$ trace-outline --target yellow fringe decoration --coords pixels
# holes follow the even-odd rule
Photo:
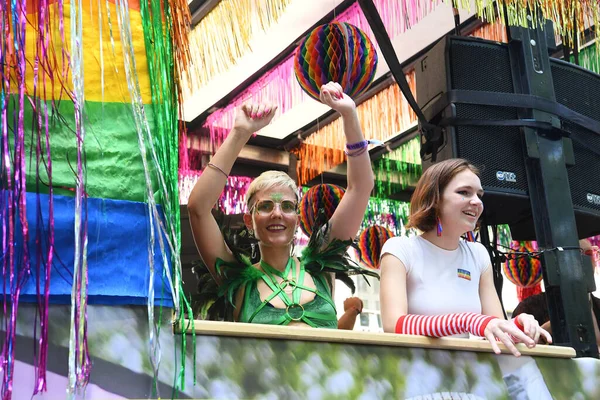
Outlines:
[[[190,43],[190,33],[191,17],[188,0],[165,0],[169,5],[172,28],[172,41],[175,76],[175,83],[177,88],[179,104],[183,104],[183,94],[191,75],[189,67],[192,63],[192,57]],[[179,115],[180,119],[183,120],[183,108],[180,106]]]
[[[516,25],[527,26],[527,13],[531,13],[532,21],[538,21],[539,16],[553,21],[555,31],[569,47],[574,47],[576,37],[583,40],[586,27],[597,26],[600,20],[600,6],[597,0],[500,0],[496,2],[485,0],[476,0],[476,13],[489,23],[499,18],[501,22],[505,20],[505,10],[503,6],[505,4],[509,25]],[[575,20],[577,20],[577,25],[575,28]]]
[[[394,83],[361,104],[357,108],[357,113],[365,139],[375,139],[384,141],[407,129],[416,122],[416,116],[402,94],[397,84]],[[343,130],[343,123],[341,117],[320,128],[303,142],[299,148],[294,149],[293,153],[298,157],[297,174],[300,186],[305,184],[323,172],[328,170],[345,161],[345,155],[343,151],[346,142]],[[414,69],[405,75],[414,96],[416,92],[416,85]]]
[[[186,83],[186,95],[206,85],[212,78],[229,69],[243,56],[252,50],[251,41],[254,35],[267,31],[279,18],[292,0],[223,0],[212,10],[195,26],[190,35],[190,46],[192,62],[190,74]]]
[[[329,148],[316,145],[304,143],[300,146],[290,151],[298,158],[296,171],[299,185],[304,185],[324,171],[331,169],[333,166],[341,164],[345,161],[345,155],[343,150]]]

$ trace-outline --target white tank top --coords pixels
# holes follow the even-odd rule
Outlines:
[[[481,275],[492,265],[487,251],[483,245],[479,243],[468,242],[461,240],[456,250],[445,250],[433,244],[420,236],[411,237],[395,237],[388,240],[383,246],[381,255],[388,253],[396,257],[404,264],[407,274],[407,284],[408,314],[425,315],[435,315],[466,312],[481,313],[481,303],[479,295],[479,284]]]

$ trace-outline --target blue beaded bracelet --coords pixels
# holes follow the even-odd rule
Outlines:
[[[364,147],[363,148],[353,152],[350,152],[346,149],[345,148],[344,152],[347,156],[352,157],[358,156],[366,152],[368,148]]]
[[[378,145],[382,145],[383,143],[382,141],[374,139],[369,139],[371,140],[365,140],[358,142],[350,144],[346,144],[346,147],[345,145],[347,151],[351,151],[360,149],[365,148],[370,144]]]
[[[364,140],[362,141],[350,144],[346,144],[346,149],[349,150],[355,150],[363,148],[368,146],[369,142],[368,140]]]

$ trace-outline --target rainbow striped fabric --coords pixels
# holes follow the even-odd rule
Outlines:
[[[470,271],[463,269],[457,269],[457,276],[462,279],[464,279],[470,281],[471,279],[471,275]]]
[[[124,66],[125,61],[117,9],[114,0],[106,2],[82,2],[83,27],[82,40],[85,107],[85,152],[88,234],[87,252],[89,281],[89,304],[146,304],[148,293],[149,233],[145,175],[133,113],[132,101]],[[52,113],[49,118],[55,240],[55,255],[52,268],[50,293],[52,302],[69,302],[73,283],[70,276],[74,261],[74,201],[76,150],[75,106],[68,94],[73,87],[71,72],[67,58],[63,65],[65,75],[60,78],[60,84],[45,85],[45,101]],[[128,13],[138,81],[145,114],[152,130],[154,122],[148,66],[139,0],[130,0]],[[45,168],[36,171],[36,159],[27,159],[27,217],[30,232],[47,229],[49,187],[39,182],[50,182]],[[70,2],[64,2],[61,11],[58,2],[52,0],[48,10],[49,19],[57,23],[61,12],[64,18],[64,44],[57,25],[50,35],[53,45],[52,56],[60,59],[63,49],[69,52],[71,35]],[[157,243],[154,249],[156,300],[164,305],[172,305],[169,287],[163,280],[163,253]],[[33,60],[35,55],[36,24],[27,24],[27,60]],[[36,296],[36,280],[34,275],[23,287],[22,299],[34,301]],[[28,245],[31,253],[47,252],[47,244],[36,241],[36,234],[31,234]],[[26,129],[36,118],[30,103],[25,101],[24,118]],[[27,68],[26,83],[28,93],[34,93],[33,68]],[[32,135],[25,132],[26,148],[33,148]],[[27,16],[33,21],[38,17],[31,6]],[[36,213],[36,201],[41,203],[41,219]],[[37,261],[32,257],[32,271],[37,271]],[[41,83],[37,82],[37,93],[40,94]],[[12,116],[16,109],[9,107],[9,112]]]

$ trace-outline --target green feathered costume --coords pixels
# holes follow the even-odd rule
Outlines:
[[[251,259],[233,244],[237,241],[230,235],[223,235],[236,260],[229,262],[217,259],[215,268],[221,277],[222,285],[218,286],[201,260],[194,265],[194,272],[199,276],[198,293],[193,299],[194,307],[199,318],[203,319],[233,321],[233,311],[236,295],[241,288],[245,288],[244,300],[238,318],[240,322],[286,325],[293,321],[299,321],[315,327],[337,328],[337,315],[331,293],[330,274],[335,274],[336,279],[343,281],[354,293],[355,287],[350,275],[357,274],[379,277],[377,273],[359,267],[347,254],[348,247],[353,244],[351,240],[343,241],[335,239],[328,243],[329,227],[325,214],[320,212],[308,244],[301,254],[299,277],[294,276],[295,267],[290,278],[288,271],[293,263],[288,263],[288,269],[282,273],[261,262],[261,269],[252,265]],[[263,302],[258,293],[257,284],[262,279],[274,292]],[[315,293],[314,300],[300,305],[300,294],[304,289]],[[305,272],[311,274],[317,290],[303,285]],[[287,308],[275,308],[269,302],[278,296]],[[284,293],[284,288],[292,286],[291,297]],[[277,280],[274,276],[280,276],[282,280]]]

